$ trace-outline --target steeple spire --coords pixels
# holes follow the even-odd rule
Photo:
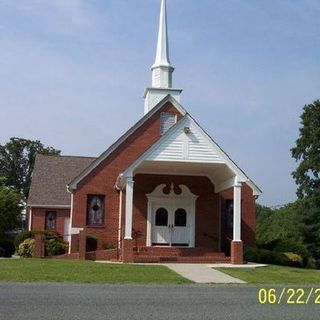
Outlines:
[[[176,100],[180,101],[180,95],[183,89],[172,89],[172,74],[174,69],[170,62],[169,53],[168,31],[167,22],[167,17],[166,0],[161,0],[161,6],[159,27],[158,36],[156,56],[155,62],[152,66],[152,88],[147,88],[144,95],[145,101],[145,114],[147,113],[158,103],[165,97],[168,95],[172,95]]]
[[[156,59],[153,68],[157,67],[162,66],[170,67],[169,51],[168,34],[167,23],[167,19],[166,0],[162,0],[161,3],[160,21],[159,26],[158,39],[157,46]]]
[[[168,88],[172,88],[172,74],[174,70],[170,63],[169,54],[168,32],[167,25],[167,19],[166,0],[161,0],[161,6],[159,27],[157,47],[156,57],[154,65],[152,67],[152,87]]]

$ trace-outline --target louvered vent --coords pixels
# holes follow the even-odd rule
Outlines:
[[[160,116],[160,134],[162,135],[172,127],[176,122],[176,115],[172,113],[164,112],[162,112]]]

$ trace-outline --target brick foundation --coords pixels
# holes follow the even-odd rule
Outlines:
[[[231,244],[231,264],[243,264],[243,242],[241,241],[232,241]]]
[[[128,239],[124,239],[122,245],[122,261],[126,263],[130,263],[134,262],[133,249],[133,240]]]

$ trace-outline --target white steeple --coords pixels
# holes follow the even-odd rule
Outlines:
[[[167,19],[166,4],[166,0],[161,0],[161,7],[159,27],[157,47],[156,57],[154,65],[152,67],[152,87],[168,88],[172,88],[172,74],[174,70],[170,63],[169,54],[168,32],[167,27]]]
[[[180,101],[180,95],[182,91],[181,89],[172,89],[172,74],[174,69],[170,62],[169,55],[168,28],[167,30],[167,19],[166,0],[161,0],[161,4],[160,19],[158,37],[156,56],[155,62],[151,68],[152,72],[152,88],[146,88],[144,97],[145,99],[145,114],[148,112],[159,102],[166,96],[169,94],[179,101]]]

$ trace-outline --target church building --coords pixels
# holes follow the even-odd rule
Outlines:
[[[71,257],[104,260],[116,260],[126,262],[230,262],[236,264],[243,264],[243,247],[255,245],[255,201],[262,192],[256,185],[189,113],[182,105],[180,100],[182,89],[174,88],[172,78],[174,69],[169,58],[166,0],[162,0],[156,58],[152,68],[152,85],[144,90],[144,116],[131,128],[97,158],[37,155],[35,162],[30,192],[27,204],[28,226],[29,230],[49,230],[58,232],[69,244],[69,252],[65,258]],[[96,252],[86,252],[85,239],[89,236],[96,237],[98,246]]]

